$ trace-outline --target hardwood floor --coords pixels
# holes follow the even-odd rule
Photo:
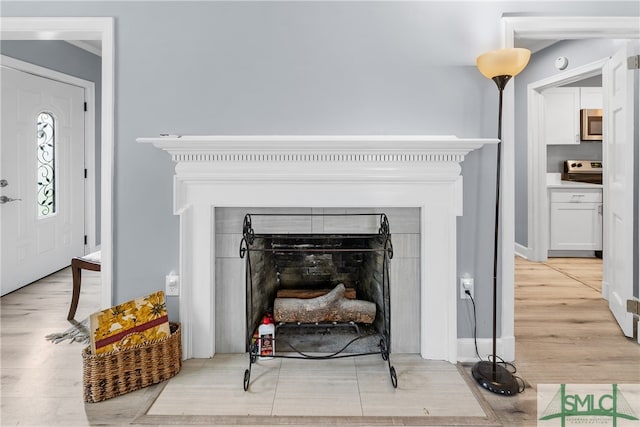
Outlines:
[[[538,384],[640,383],[640,346],[634,340],[624,337],[601,295],[602,265],[601,260],[588,258],[550,258],[547,263],[533,263],[517,257],[515,268],[515,322],[517,374],[525,380],[528,386],[525,392],[513,398],[505,398],[483,391],[484,395],[506,426],[536,426],[536,388]]]
[[[551,259],[544,268],[550,266],[551,270],[541,274],[542,265],[518,261],[518,281],[516,293],[516,310],[515,331],[517,339],[516,354],[518,364],[527,375],[527,380],[533,383],[581,382],[614,383],[640,382],[640,346],[632,340],[624,337],[600,292],[602,272],[600,260],[588,259],[574,259],[569,262],[561,259]],[[526,281],[521,275],[529,277]]]
[[[601,262],[595,259],[553,259],[544,264],[516,259],[515,320],[517,374],[525,380],[528,387],[525,392],[514,397],[501,397],[481,389],[480,393],[492,407],[499,421],[506,426],[536,426],[536,385],[546,383],[640,383],[640,345],[622,335],[600,294]],[[71,273],[66,269],[0,299],[0,343],[1,347],[0,422],[1,426],[16,425],[36,426],[53,425],[77,426],[86,425],[127,425],[139,416],[141,408],[147,408],[157,393],[155,386],[129,394],[123,399],[114,399],[96,404],[83,404],[82,399],[82,364],[80,349],[84,346],[63,343],[54,345],[42,338],[47,334],[67,329],[70,325],[66,320],[71,294]],[[83,285],[76,319],[82,319],[99,308],[100,287],[98,273],[83,272]]]

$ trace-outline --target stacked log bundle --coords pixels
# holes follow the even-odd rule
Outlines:
[[[374,322],[376,313],[376,304],[368,301],[347,298],[345,294],[346,290],[344,284],[339,284],[327,294],[313,298],[290,298],[276,297],[274,304],[274,316],[276,321],[285,323],[296,322],[304,323],[335,322],[352,322],[370,324]]]
[[[328,294],[332,289],[279,289],[277,293],[276,297],[281,298],[292,298],[307,299],[314,298]],[[356,290],[353,288],[345,288],[345,292],[344,296],[349,299],[356,299]]]

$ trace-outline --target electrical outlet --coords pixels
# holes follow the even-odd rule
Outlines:
[[[474,278],[464,277],[460,279],[460,298],[463,299],[470,299],[470,295],[467,295],[466,291],[470,291],[471,297],[474,297]]]
[[[179,296],[179,276],[172,272],[165,277],[165,294],[168,296]]]

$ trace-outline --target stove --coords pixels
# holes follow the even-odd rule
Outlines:
[[[598,160],[566,160],[564,163],[563,171],[561,175],[562,180],[569,181],[602,184],[602,170],[603,168],[602,161]]]

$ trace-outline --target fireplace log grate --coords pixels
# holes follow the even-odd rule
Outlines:
[[[258,214],[246,213],[243,223],[243,231],[239,253],[246,263],[247,311],[247,347],[249,355],[249,365],[244,374],[243,388],[247,392],[250,382],[252,365],[259,359],[260,338],[253,335],[263,314],[268,308],[263,301],[272,301],[278,289],[285,286],[284,281],[298,274],[306,274],[310,281],[332,281],[325,273],[316,271],[316,265],[334,262],[325,257],[337,256],[340,260],[341,268],[348,271],[360,268],[366,256],[379,257],[381,275],[375,272],[368,274],[376,277],[377,287],[372,291],[365,291],[366,299],[376,303],[378,309],[374,323],[370,325],[359,325],[354,322],[324,322],[310,323],[292,322],[275,324],[278,332],[273,340],[280,351],[269,357],[315,360],[323,360],[379,354],[387,364],[392,386],[397,388],[397,374],[390,360],[390,336],[389,263],[394,255],[388,218],[385,213],[315,214]],[[366,221],[379,220],[378,233],[310,234],[260,234],[255,232],[252,224],[255,216],[267,221],[272,217],[361,217]],[[297,329],[311,329],[319,339],[340,330],[349,329],[355,330],[338,350],[315,353],[300,349],[286,338],[287,334],[281,332]],[[269,284],[255,284],[259,280],[254,279],[253,263],[269,271],[274,278]],[[291,259],[300,261],[303,265],[299,269],[291,268],[295,273],[280,271],[279,264],[286,264]],[[344,254],[352,254],[350,259],[345,262],[340,256]],[[268,257],[280,260],[271,263],[264,260]],[[262,306],[256,306],[256,300],[261,301]],[[358,286],[358,280],[354,280],[353,286]],[[291,351],[283,353],[283,348]]]

